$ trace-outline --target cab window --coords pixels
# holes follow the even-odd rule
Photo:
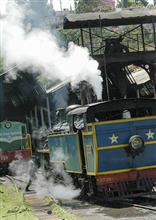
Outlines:
[[[74,127],[76,130],[80,130],[84,128],[84,121],[83,114],[79,115],[74,115],[74,119],[73,124],[74,122]]]

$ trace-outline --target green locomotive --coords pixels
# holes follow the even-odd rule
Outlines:
[[[26,160],[31,158],[32,150],[31,142],[31,138],[30,134],[27,133],[26,125],[24,123],[11,121],[4,121],[0,122],[0,167],[2,167],[6,166],[12,161],[18,159],[22,159]]]

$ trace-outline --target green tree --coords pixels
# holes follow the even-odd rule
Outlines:
[[[66,30],[62,28],[58,29],[60,36],[61,42],[63,42],[63,45],[60,45],[66,47],[67,49],[69,42],[73,42],[78,45],[79,45],[80,42],[79,41],[80,37],[80,33],[79,29],[70,30]]]
[[[148,1],[146,0],[117,0],[117,7],[120,8],[136,7],[140,7],[147,6],[148,5]]]
[[[103,11],[101,12],[105,11],[109,11],[114,9],[115,7],[115,1],[113,0],[91,0],[93,1],[89,0],[75,0],[75,4],[76,12],[79,13],[90,12]]]

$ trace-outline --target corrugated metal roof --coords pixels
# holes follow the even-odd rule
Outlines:
[[[113,26],[133,24],[148,23],[156,22],[156,9],[153,9],[143,8],[141,9],[125,10],[109,12],[106,13],[102,12],[89,13],[77,14],[70,14],[65,17],[64,22],[64,27],[65,29],[76,28],[86,28],[90,26],[93,27],[99,27],[101,22],[102,27],[103,26]]]

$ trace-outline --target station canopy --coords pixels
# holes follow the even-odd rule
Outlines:
[[[64,29],[87,28],[90,27],[97,27],[104,26],[102,27],[114,26],[127,25],[142,24],[155,23],[156,21],[156,9],[152,9],[142,8],[143,9],[124,10],[109,12],[106,13],[102,12],[89,13],[75,14],[71,14],[67,15],[64,19]]]

